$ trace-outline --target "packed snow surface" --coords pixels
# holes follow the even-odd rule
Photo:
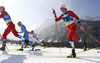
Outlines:
[[[10,51],[8,52],[7,50],[3,52],[4,51],[0,51],[0,63],[100,63],[100,50],[98,49],[99,50],[95,50],[87,51],[76,55],[78,56],[75,58],[66,58],[67,55],[71,54],[71,48],[65,48],[67,47],[62,48],[58,48],[54,47],[48,48],[43,49],[42,47],[40,48],[41,47],[35,49],[41,49],[41,51],[28,51],[32,48],[28,49],[24,49],[24,51],[15,51],[17,50]],[[6,46],[10,49],[8,50],[12,49],[22,47],[19,45],[8,45]],[[76,52],[81,51],[84,49],[77,48],[76,51]]]

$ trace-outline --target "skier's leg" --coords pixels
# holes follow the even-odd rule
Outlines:
[[[10,28],[7,27],[7,28],[4,32],[2,36],[3,42],[2,47],[0,49],[3,51],[5,51],[6,41],[6,37],[10,32]]]
[[[32,42],[29,41],[29,44],[32,46],[33,45]]]
[[[73,38],[77,41],[79,41],[79,39],[76,33],[75,32]]]
[[[73,43],[72,39],[75,33],[75,31],[71,30],[69,30],[69,33],[67,39],[68,39],[70,44],[73,49],[74,47],[74,41]]]
[[[3,38],[7,38],[5,37],[10,33],[11,29],[8,27],[7,27],[2,36]]]
[[[86,51],[87,47],[87,43],[85,42],[81,39],[79,39],[79,42],[83,44],[84,44],[84,51]]]
[[[72,24],[68,26],[67,26],[69,33],[67,38],[68,40],[72,40],[72,39],[74,36],[77,29],[77,27],[74,23]]]
[[[76,56],[74,43],[72,40],[73,37],[75,33],[76,29],[75,29],[75,25],[73,23],[74,26],[71,26],[67,27],[69,32],[67,39],[68,39],[70,44],[72,48],[72,55],[71,53],[70,57],[74,57],[75,59]]]
[[[24,40],[22,40],[22,44],[21,48],[23,48],[25,43],[24,44]],[[19,49],[19,51],[23,51],[23,49]]]
[[[75,59],[76,56],[74,43],[71,39],[69,42],[72,48],[72,53],[69,57],[73,58],[74,57]]]
[[[83,44],[84,44],[84,52],[87,48],[87,43],[83,41],[81,40],[83,39],[79,39],[77,35],[76,36],[76,32],[73,37],[75,40]]]
[[[12,32],[15,37],[22,38],[22,36],[18,35],[17,30],[16,32],[15,25],[12,23],[11,22],[9,26]]]
[[[26,48],[29,42],[29,41],[25,39],[24,42],[25,40],[25,48]]]
[[[74,43],[71,39],[69,42],[71,47],[74,48],[75,48]]]
[[[35,45],[32,45],[32,51],[34,51]]]
[[[33,43],[31,42],[28,43],[32,46],[32,51],[34,51],[34,47],[35,47]]]
[[[87,48],[87,43],[83,41],[78,37],[76,33],[75,32],[73,38],[77,41],[78,41],[83,44],[84,44],[84,52]],[[77,26],[74,26],[74,30],[76,31],[77,30]]]
[[[72,52],[71,57],[75,57],[74,58],[76,57],[75,48],[74,43],[71,39],[69,41],[71,48],[72,46]],[[68,35],[69,39],[70,37],[70,35],[69,37]],[[73,37],[71,37],[71,38],[72,38]]]
[[[75,32],[72,30],[70,30],[68,35],[67,39],[70,40],[73,38]]]

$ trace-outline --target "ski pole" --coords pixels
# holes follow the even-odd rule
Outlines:
[[[9,51],[8,47],[6,45],[7,50]]]
[[[56,30],[57,36],[58,42],[59,40],[58,30],[56,20],[55,22]],[[56,13],[54,9],[53,8],[53,13],[55,13],[54,15],[55,19],[57,18]]]
[[[59,42],[59,38],[58,29],[56,21],[55,22],[56,27],[57,39],[58,43]],[[56,13],[54,9],[52,9],[53,11],[54,14],[55,12],[54,16],[56,20],[57,18]],[[60,47],[60,54],[62,54],[61,49]]]
[[[89,36],[94,39],[94,40],[100,44],[100,42],[93,37],[93,36],[87,33],[88,32],[82,29],[80,30],[82,30],[87,34],[89,35],[87,36]]]

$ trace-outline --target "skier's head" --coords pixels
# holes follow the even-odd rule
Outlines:
[[[32,31],[31,29],[31,33],[34,33],[33,29]]]
[[[5,11],[5,7],[4,6],[0,6],[0,12]]]
[[[61,13],[65,13],[67,10],[66,6],[64,5],[65,4],[61,5],[60,10],[63,12]]]
[[[22,24],[20,20],[17,24],[19,25],[17,26],[22,26],[20,25]]]

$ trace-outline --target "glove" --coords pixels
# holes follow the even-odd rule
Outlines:
[[[75,19],[79,21],[78,22],[80,29],[84,30],[85,28],[80,22],[79,18]]]
[[[52,12],[55,16],[56,14],[56,13],[54,9],[53,8],[53,12]]]
[[[53,8],[53,12],[52,12],[54,15],[55,19],[57,19],[56,13],[54,9]]]
[[[86,28],[82,25],[79,25],[80,29],[84,30]]]

